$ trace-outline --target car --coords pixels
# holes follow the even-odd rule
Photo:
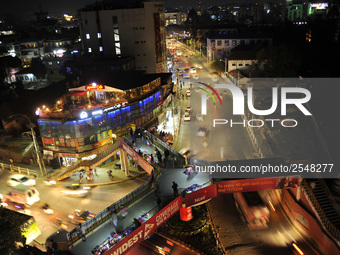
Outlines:
[[[186,92],[186,96],[189,97],[191,96],[191,94],[190,90],[187,90]]]
[[[200,76],[196,75],[195,74],[194,79],[198,80],[200,78],[198,77]]]
[[[192,107],[191,106],[187,106],[185,109],[186,112],[190,112],[192,109]]]
[[[198,65],[197,68],[201,70],[202,72],[203,70],[203,69],[202,65]]]
[[[78,197],[85,197],[87,194],[89,189],[90,189],[89,187],[85,187],[76,183],[72,183],[70,184],[65,184],[63,189],[61,190],[61,194],[62,193],[69,196]]]
[[[71,223],[76,224],[83,223],[90,219],[94,217],[95,215],[94,213],[88,210],[79,210],[77,209],[72,213],[68,215],[68,217]]]
[[[184,121],[190,121],[190,113],[186,111],[184,115]]]
[[[14,175],[10,175],[7,180],[7,185],[11,187],[13,187],[19,184],[24,184],[26,186],[34,186],[36,185],[36,181],[33,179],[31,179],[27,176],[20,174],[12,174]]]
[[[200,137],[204,137],[205,139],[206,135],[207,137],[208,131],[207,127],[203,126],[199,128],[196,134],[196,135]]]
[[[183,71],[179,71],[178,74],[179,76],[183,76]]]
[[[197,114],[196,117],[197,121],[203,121],[203,115],[201,114]]]
[[[195,74],[197,73],[195,72],[197,72],[195,67],[191,67],[190,69],[190,73]]]

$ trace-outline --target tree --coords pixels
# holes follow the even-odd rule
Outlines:
[[[41,58],[33,58],[31,62],[31,70],[34,75],[38,78],[43,78],[46,73],[46,68],[45,66],[40,59]]]
[[[25,238],[22,235],[21,231],[21,227],[18,223],[22,222],[22,218],[20,217],[20,213],[14,212],[8,209],[1,207],[0,208],[0,230],[1,228],[0,235],[0,254],[9,254],[10,251],[16,249],[16,242],[24,242]]]
[[[256,70],[257,72],[256,76],[261,77],[259,76],[266,77],[297,77],[299,74],[299,69],[301,66],[302,61],[299,53],[294,51],[294,50],[283,45],[276,47],[270,47],[262,49],[257,55],[257,62],[260,66],[264,62],[264,66],[263,70],[260,69]]]
[[[196,39],[197,34],[198,22],[199,24],[198,16],[195,10],[193,9],[191,9],[188,14],[188,17],[186,22],[189,28],[191,33],[191,37],[195,39]]]
[[[212,69],[217,72],[224,72],[225,70],[225,62],[223,61],[215,60],[213,61],[209,64]]]
[[[3,83],[5,78],[8,76],[9,76],[9,68],[12,68],[21,67],[22,63],[22,62],[18,57],[6,56],[0,58],[0,83]]]

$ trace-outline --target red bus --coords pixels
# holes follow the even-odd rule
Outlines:
[[[234,193],[235,203],[237,208],[242,215],[248,226],[251,230],[255,230],[264,229],[268,228],[269,219],[270,215],[270,212],[266,205],[258,193],[259,192],[246,192],[242,193]]]

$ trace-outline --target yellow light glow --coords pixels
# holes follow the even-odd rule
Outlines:
[[[275,209],[272,203],[270,202],[272,201],[269,201],[269,205],[270,205],[273,211],[275,211]]]
[[[292,245],[297,251],[300,255],[303,255],[304,254],[300,248],[294,243]]]

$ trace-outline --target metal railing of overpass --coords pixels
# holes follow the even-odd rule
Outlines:
[[[302,180],[301,184],[308,197],[313,205],[313,206],[317,212],[319,220],[320,220],[324,227],[329,233],[329,234],[335,238],[336,238],[335,242],[339,243],[340,237],[340,231],[337,227],[333,225],[326,215],[318,200],[314,194],[313,191],[310,186],[306,180]],[[324,186],[325,190],[329,190],[327,186]],[[329,196],[333,197],[329,191]]]
[[[151,142],[152,143],[159,148],[164,151],[167,149],[169,151],[170,155],[171,156],[176,158],[176,165],[180,167],[183,167],[181,166],[185,165],[185,159],[183,155],[182,155],[164,142],[160,139],[155,136],[146,130],[145,129],[142,133],[142,134],[146,140],[149,138],[150,138]]]
[[[115,151],[119,149],[120,145],[120,141],[118,139],[116,142],[111,145],[110,145],[104,150],[97,154],[96,158],[95,158],[91,160],[81,160],[75,164],[68,167],[64,167],[55,172],[51,174],[51,178],[57,180],[57,181],[62,180],[72,175],[77,172],[83,168],[89,168],[97,166],[100,162],[105,160],[109,157],[115,154]]]
[[[82,239],[83,235],[85,236],[95,230],[101,225],[107,221],[111,219],[113,211],[119,212],[121,205],[128,206],[150,192],[152,189],[152,182],[149,181],[136,189],[127,195],[108,207],[93,217],[71,231],[67,233],[68,246],[72,246],[78,241]],[[82,229],[85,230],[85,233],[82,232]]]

